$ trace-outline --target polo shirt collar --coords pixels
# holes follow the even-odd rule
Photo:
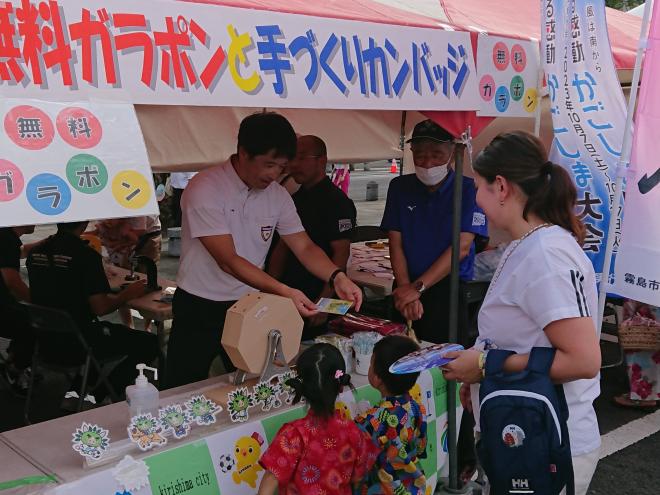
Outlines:
[[[66,242],[71,242],[81,244],[88,245],[88,242],[84,240],[79,236],[69,231],[58,231],[54,235],[54,237],[62,239],[68,241]]]
[[[322,190],[327,188],[328,184],[332,184],[331,180],[326,176],[317,183],[310,188],[306,189],[301,186],[296,193],[310,194],[315,193]]]
[[[249,188],[238,175],[235,169],[231,157],[227,163],[226,170],[228,179],[233,186],[236,187],[239,192],[248,192]]]

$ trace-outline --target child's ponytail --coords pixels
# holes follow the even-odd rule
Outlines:
[[[334,413],[336,399],[343,387],[351,385],[351,377],[346,372],[346,366],[340,351],[330,344],[316,344],[302,352],[297,361],[297,377],[286,381],[295,391],[294,403],[298,403],[303,396],[314,414],[324,419],[330,418]]]

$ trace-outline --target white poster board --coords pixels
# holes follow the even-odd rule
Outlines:
[[[401,110],[473,110],[477,108],[476,74],[470,37],[464,32],[342,20],[190,2],[142,0],[114,0],[111,4],[97,0],[70,0],[59,2],[34,4],[32,14],[46,41],[35,45],[33,37],[21,34],[31,29],[22,25],[20,0],[13,0],[0,9],[0,20],[6,15],[7,30],[15,34],[5,52],[13,55],[6,60],[0,57],[0,96],[45,99],[56,101],[82,100],[94,97],[149,104],[292,108],[309,108]]]
[[[539,68],[538,53],[538,43],[496,36],[483,35],[478,38],[477,53],[478,89],[480,98],[478,116],[513,117],[534,117],[538,101],[537,89]]]
[[[133,106],[129,104],[85,102],[57,103],[36,100],[4,99],[0,102],[0,116],[3,125],[0,135],[0,226],[38,224],[158,214],[150,168],[142,135]]]

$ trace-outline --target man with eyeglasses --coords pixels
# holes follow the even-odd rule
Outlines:
[[[389,187],[381,228],[388,231],[390,254],[396,285],[393,295],[395,307],[405,320],[412,320],[417,336],[426,341],[441,343],[448,342],[449,294],[451,262],[453,193],[455,173],[449,168],[455,149],[454,138],[450,133],[429,119],[416,124],[410,141],[416,174],[404,175],[392,180]],[[473,179],[463,177],[462,207],[460,245],[460,279],[464,281],[473,279],[475,247],[475,235],[487,236],[486,217],[476,203],[476,192]]]
[[[313,242],[320,247],[338,268],[345,270],[350,253],[350,241],[352,230],[356,224],[356,209],[352,200],[333,184],[326,174],[327,150],[324,141],[317,136],[310,135],[298,137],[296,157],[289,163],[289,174],[301,187],[292,197],[305,230]],[[289,286],[299,289],[312,301],[316,301],[321,297],[333,297],[334,289],[326,282],[308,271],[287,247],[283,241],[279,240],[274,249],[269,262],[268,272]],[[319,313],[305,319],[304,339],[312,338],[324,331],[323,326],[327,317],[327,313]]]
[[[241,122],[238,134],[237,152],[228,161],[198,173],[190,182],[182,197],[182,249],[173,306],[174,317],[169,341],[166,380],[170,388],[207,378],[210,365],[216,356],[220,355],[226,370],[233,371],[234,367],[220,343],[227,311],[241,296],[257,290],[290,298],[303,318],[317,314],[316,305],[301,291],[277,280],[263,271],[266,256],[276,231],[291,251],[311,273],[334,287],[340,297],[354,301],[359,310],[362,298],[362,292],[346,275],[305,233],[290,195],[276,181],[289,161],[296,155],[296,134],[287,119],[277,113],[267,112],[249,115]]]

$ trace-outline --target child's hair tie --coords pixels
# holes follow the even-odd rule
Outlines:
[[[337,380],[340,380],[343,375],[344,377],[344,373],[342,370],[338,369],[335,372],[334,378]]]

